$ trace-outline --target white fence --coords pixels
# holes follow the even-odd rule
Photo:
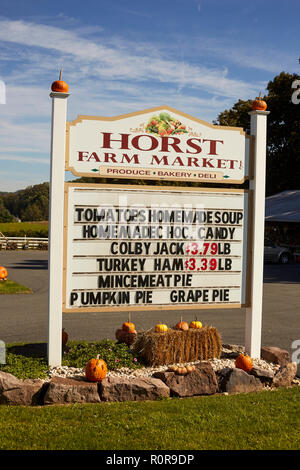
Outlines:
[[[28,249],[33,249],[48,250],[48,238],[42,238],[20,237],[10,237],[0,236],[0,250],[5,250]]]

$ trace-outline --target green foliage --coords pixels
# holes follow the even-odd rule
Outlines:
[[[155,450],[300,450],[299,428],[300,424],[300,387],[272,391],[225,396],[207,396],[183,399],[175,398],[155,401],[87,404],[79,404],[64,406],[25,407],[0,405],[0,448],[6,450]]]
[[[15,345],[7,345],[6,354],[6,365],[0,364],[0,370],[13,375],[20,379],[24,379],[29,378],[33,379],[38,378],[47,378],[47,373],[46,373],[49,368],[45,355],[41,354],[36,354],[33,352],[28,350],[25,345],[21,344]]]
[[[15,217],[19,218],[23,221],[35,221],[48,220],[49,212],[49,183],[46,183],[30,186],[23,190],[17,191],[13,193],[2,193],[2,197],[5,208]]]
[[[107,364],[109,370],[115,370],[124,367],[135,369],[141,367],[136,356],[132,352],[126,344],[119,344],[114,341],[108,339],[92,343],[86,342],[69,342],[64,354],[63,363],[61,364],[72,367],[84,367],[91,358],[96,358],[98,354]]]
[[[220,113],[217,120],[213,121],[214,124],[225,126],[242,127],[246,133],[250,133],[250,117],[248,113],[252,110],[252,100],[248,99],[250,100],[245,101],[241,100],[234,104],[232,108],[228,110],[227,109]]]
[[[267,104],[267,110],[271,112],[268,117],[267,140],[267,156],[266,189],[267,195],[271,195],[289,189],[300,189],[300,105],[296,105],[292,103],[291,99],[293,91],[292,86],[293,81],[300,79],[299,75],[282,72],[267,84],[267,93],[263,98]],[[251,109],[251,100],[246,101],[240,100],[229,110],[224,110],[213,123],[228,126],[237,126],[242,127],[249,133],[250,118],[248,114]]]
[[[98,354],[107,364],[109,370],[116,370],[125,367],[132,369],[143,367],[137,356],[133,354],[126,344],[119,344],[116,342],[108,339],[97,342],[75,341],[69,341],[67,346],[63,354],[62,365],[71,367],[84,368],[88,361],[92,358],[96,358]],[[45,378],[49,369],[47,364],[46,343],[19,343],[7,345],[6,354],[6,365],[0,365],[0,370],[10,373],[21,379],[30,378]]]
[[[292,103],[291,98],[292,90],[291,86],[294,80],[299,80],[300,76],[296,74],[292,74],[282,73],[269,82],[267,87],[268,91],[268,98],[267,102],[270,113],[268,117],[268,147],[267,174],[272,175],[272,179],[269,183],[269,191],[271,194],[288,189],[300,189],[300,105],[296,105]]]
[[[4,223],[8,222],[12,222],[14,218],[7,208],[5,206],[3,201],[3,197],[0,197],[0,222],[4,222]]]

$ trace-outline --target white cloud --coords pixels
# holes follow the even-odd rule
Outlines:
[[[89,74],[100,79],[140,81],[147,82],[170,83],[183,86],[181,70],[184,65],[184,86],[198,88],[214,94],[235,98],[240,97],[244,98],[253,92],[253,85],[241,80],[228,78],[226,71],[175,60],[167,56],[160,56],[156,50],[149,58],[151,47],[148,43],[140,53],[135,50],[131,51],[123,40],[118,41],[123,44],[118,48],[116,39],[113,46],[104,44],[104,41],[98,39],[98,41],[87,39],[72,31],[52,26],[30,23],[22,21],[1,20],[0,25],[0,40],[25,46],[40,48],[58,53],[61,59],[69,55],[67,62],[74,67],[73,73],[79,75],[81,69],[90,63]]]
[[[31,157],[24,157],[16,155],[10,155],[7,153],[6,152],[6,157],[0,156],[0,161],[7,161],[5,162],[11,161],[15,161],[29,163],[36,163],[50,165],[50,160],[49,158],[47,159]],[[19,150],[21,149],[17,149],[15,150]],[[12,149],[9,150],[12,151]]]
[[[48,170],[50,147],[51,103],[49,96],[51,82],[58,77],[58,69],[63,66],[64,76],[70,85],[70,97],[68,101],[68,119],[72,120],[79,114],[88,114],[112,116],[166,104],[199,118],[212,122],[223,109],[231,107],[237,99],[248,99],[264,88],[265,84],[261,79],[254,82],[231,77],[229,64],[235,63],[244,68],[252,67],[266,71],[275,70],[277,66],[275,54],[269,54],[269,60],[264,60],[264,50],[250,50],[238,44],[221,43],[213,38],[189,38],[189,42],[181,40],[179,36],[175,42],[153,42],[131,41],[116,35],[107,37],[105,30],[101,27],[81,27],[78,20],[71,18],[66,23],[69,29],[48,24],[38,24],[31,21],[16,21],[0,18],[0,42],[2,47],[0,55],[0,79],[6,79],[7,103],[1,107],[0,138],[0,158],[2,162],[8,158],[21,164],[41,164],[44,169],[44,180],[48,180]],[[224,59],[210,62],[223,64],[218,66],[209,66],[207,60],[200,63],[202,58],[215,57]],[[27,174],[26,184],[32,184],[30,178]],[[58,24],[54,16],[50,22]],[[47,18],[41,18],[41,22],[46,22]],[[196,7],[201,2],[195,1]]]

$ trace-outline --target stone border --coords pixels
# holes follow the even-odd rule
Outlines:
[[[222,358],[194,363],[195,367],[194,371],[186,375],[179,375],[167,366],[133,371],[128,369],[120,373],[111,371],[103,381],[99,383],[88,382],[85,378],[83,371],[70,368],[72,377],[61,376],[63,369],[55,369],[50,380],[34,379],[20,380],[11,374],[0,371],[0,404],[17,405],[46,405],[80,403],[91,403],[153,400],[171,397],[185,397],[224,394],[245,393],[263,390],[270,390],[280,387],[300,386],[300,378],[296,378],[297,364],[291,361],[288,351],[275,347],[264,347],[261,351],[262,360],[253,360],[254,366],[249,373],[235,367],[234,360],[244,350],[243,346],[222,344]]]
[[[249,374],[240,369],[226,367],[215,372],[209,362],[204,362],[197,365],[194,371],[186,375],[178,375],[173,371],[155,372],[152,377],[108,377],[99,383],[88,382],[83,378],[72,378],[52,377],[50,381],[35,379],[20,380],[11,374],[0,371],[0,404],[15,405],[46,405],[80,403],[89,403],[154,400],[171,397],[186,397],[222,394],[245,393],[296,385],[300,386],[300,380],[295,378],[297,370],[297,363],[290,362],[280,367],[275,373],[254,367]]]

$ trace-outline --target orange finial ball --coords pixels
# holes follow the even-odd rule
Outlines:
[[[261,91],[258,98],[257,96],[255,100],[253,100],[252,106],[252,110],[256,110],[265,111],[267,108],[267,103],[263,100],[261,96]]]
[[[68,93],[69,88],[68,84],[64,81],[62,79],[62,68],[60,71],[59,80],[53,82],[51,86],[51,90],[54,92]]]

